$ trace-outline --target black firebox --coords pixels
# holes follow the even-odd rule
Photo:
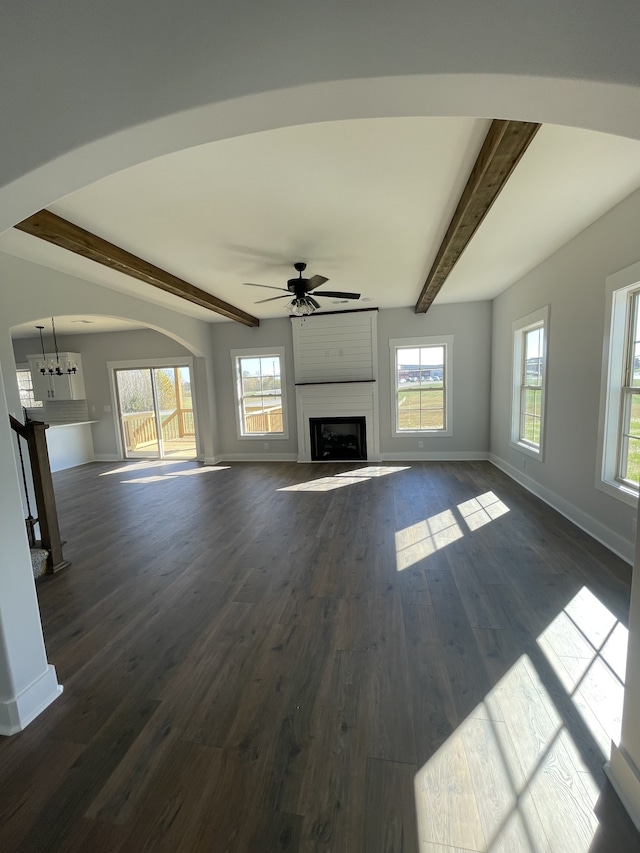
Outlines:
[[[367,460],[366,435],[366,419],[363,415],[350,417],[338,417],[310,418],[311,457],[313,461],[344,460]]]

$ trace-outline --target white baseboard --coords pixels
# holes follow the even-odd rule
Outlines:
[[[407,451],[405,452],[381,452],[381,459],[384,461],[405,461],[409,462],[434,461],[487,461],[490,455],[485,451]]]
[[[270,462],[297,461],[297,454],[293,453],[225,453],[219,454],[215,457],[216,463],[221,462]]]
[[[604,766],[605,772],[621,801],[636,827],[640,831],[640,771],[623,747],[618,747],[612,743],[611,760]]]
[[[99,462],[116,462],[123,461],[118,454],[111,453],[109,454],[94,454],[94,461]]]
[[[634,543],[622,537],[618,534],[549,489],[543,486],[494,454],[489,454],[488,458],[490,462],[527,490],[545,502],[577,526],[606,547],[626,562],[633,566],[634,554]]]
[[[7,736],[15,734],[21,731],[51,704],[63,692],[63,687],[58,684],[55,669],[52,665],[48,665],[44,673],[18,696],[10,700],[0,701],[0,735]]]

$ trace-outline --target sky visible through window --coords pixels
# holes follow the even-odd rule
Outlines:
[[[397,353],[397,365],[399,371],[408,370],[419,367],[423,368],[443,370],[444,362],[444,346],[429,346],[427,347],[416,347],[398,348]]]

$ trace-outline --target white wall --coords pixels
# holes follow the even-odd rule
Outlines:
[[[640,192],[635,192],[494,301],[493,318],[493,364],[491,426],[491,452],[510,473],[532,488],[631,562],[633,553],[635,509],[600,491],[595,487],[605,307],[605,283],[608,275],[640,259],[637,224],[640,219]],[[526,457],[510,446],[512,337],[512,322],[545,304],[550,305],[546,434],[545,456],[542,462]]]

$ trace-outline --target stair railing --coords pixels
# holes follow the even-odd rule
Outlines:
[[[51,574],[69,565],[63,554],[51,470],[50,466],[45,432],[49,425],[41,422],[31,421],[23,424],[10,414],[11,427],[17,435],[28,512],[27,527],[31,547],[35,544],[35,524],[39,525],[41,547],[48,551],[46,574]],[[24,440],[27,446],[37,511],[37,519],[32,517],[20,438]]]

